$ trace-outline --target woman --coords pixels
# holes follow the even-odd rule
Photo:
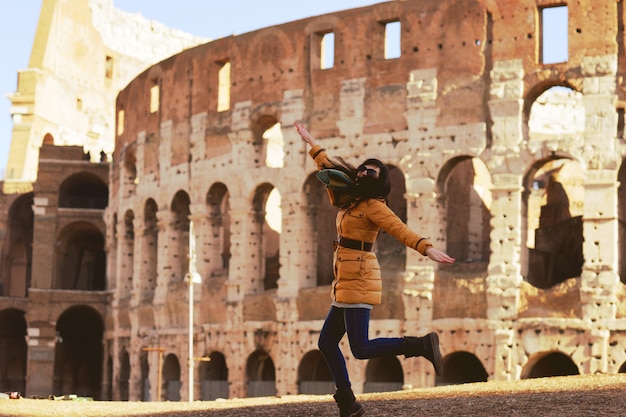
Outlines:
[[[407,357],[423,356],[432,363],[437,374],[441,374],[442,362],[437,333],[433,333],[420,337],[380,338],[370,340],[368,333],[371,308],[381,302],[381,283],[380,268],[376,256],[371,250],[378,233],[382,229],[409,247],[437,262],[452,264],[455,260],[442,251],[434,247],[429,240],[411,231],[386,204],[386,198],[390,191],[389,171],[385,164],[376,159],[368,159],[356,169],[342,159],[331,161],[324,150],[301,123],[295,123],[296,128],[303,140],[311,146],[309,153],[319,169],[318,178],[327,184],[327,188],[332,203],[340,208],[336,221],[338,236],[334,257],[334,280],[331,287],[332,304],[320,334],[318,346],[328,365],[336,386],[335,399],[340,410],[340,417],[361,417],[365,412],[363,406],[357,402],[352,390],[344,358],[339,346],[340,339],[347,333],[352,353],[359,360],[391,355],[403,354]]]

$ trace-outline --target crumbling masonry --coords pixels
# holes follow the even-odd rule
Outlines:
[[[334,215],[293,122],[302,120],[330,154],[357,163],[368,157],[380,158],[391,167],[394,188],[388,204],[415,230],[458,259],[453,266],[439,266],[382,234],[375,249],[383,265],[383,305],[374,307],[370,337],[439,332],[446,370],[439,378],[425,359],[383,358],[357,362],[343,344],[355,392],[362,392],[478,381],[626,371],[624,242],[626,195],[620,185],[626,175],[622,167],[626,149],[623,137],[626,63],[623,2],[604,0],[569,2],[546,0],[424,0],[390,2],[306,19],[202,44],[148,67],[119,93],[115,106],[117,125],[104,214],[106,266],[105,290],[86,283],[94,302],[73,303],[66,289],[30,287],[25,306],[28,334],[34,326],[52,335],[72,332],[30,310],[35,301],[91,318],[92,337],[99,346],[102,371],[88,393],[105,399],[144,400],[188,398],[188,362],[193,362],[194,399],[332,392],[332,383],[316,342],[329,304]],[[80,377],[56,365],[60,355],[80,355],[79,342],[68,339],[45,348],[29,343],[27,380],[36,371],[56,380],[54,387],[75,388]],[[541,46],[548,35],[544,11],[557,6],[567,8],[567,56],[562,62],[548,63]],[[189,253],[202,282],[193,285],[193,358],[189,354]],[[400,26],[399,52],[392,56],[389,29]],[[45,219],[35,212],[35,227]]]

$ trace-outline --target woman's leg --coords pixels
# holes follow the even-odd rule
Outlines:
[[[351,387],[344,357],[339,347],[339,343],[345,333],[345,326],[343,309],[337,307],[331,306],[321,331],[318,343],[319,348],[326,361],[335,383],[337,390],[346,389]]]
[[[354,356],[358,359],[366,359],[390,355],[399,355],[404,353],[404,338],[385,338],[369,339],[369,330],[370,310],[363,308],[344,308],[345,323],[345,327],[347,331],[351,349]]]

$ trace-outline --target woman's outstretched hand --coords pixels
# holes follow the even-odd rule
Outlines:
[[[317,143],[316,139],[312,137],[312,136],[302,123],[297,122],[293,124],[295,125],[297,131],[304,141],[306,142],[312,147],[317,145]]]
[[[455,262],[455,259],[451,257],[444,252],[434,247],[431,247],[426,250],[426,255],[432,260],[441,263],[450,263],[450,264]]]

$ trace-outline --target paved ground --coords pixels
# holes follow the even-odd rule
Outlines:
[[[379,417],[418,417],[422,416],[453,417],[593,417],[603,416],[620,417],[626,416],[626,374],[549,378],[510,382],[490,382],[377,394],[358,395],[358,399],[367,408],[366,416]],[[123,416],[188,417],[214,416],[229,417],[309,417],[338,416],[338,411],[331,396],[302,396],[298,395],[279,398],[256,398],[201,402],[151,403],[127,402],[86,402],[25,399],[13,400],[0,400],[0,416],[31,417],[61,416],[66,417],[119,417]]]

